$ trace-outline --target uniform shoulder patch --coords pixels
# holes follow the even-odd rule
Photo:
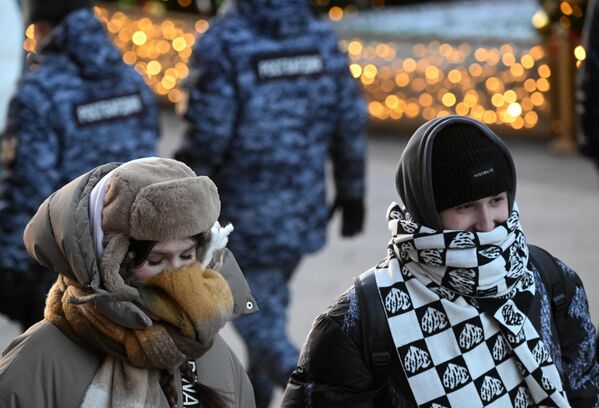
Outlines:
[[[261,53],[253,55],[253,62],[258,82],[262,82],[279,79],[290,79],[309,76],[320,76],[324,71],[324,59],[317,49],[312,50],[296,51],[285,51],[269,53]]]
[[[0,146],[0,161],[6,168],[10,168],[16,156],[18,145],[18,138],[12,133],[6,133],[1,135]]]
[[[91,126],[106,122],[111,122],[125,119],[136,116],[142,115],[146,109],[140,93],[134,93],[106,98],[90,100],[79,103],[73,106],[75,120],[79,127]]]

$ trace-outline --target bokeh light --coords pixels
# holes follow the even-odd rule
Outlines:
[[[532,129],[549,116],[552,74],[543,45],[504,44],[482,45],[465,41],[454,43],[435,41],[379,41],[372,39],[348,38],[340,41],[340,47],[348,53],[350,73],[362,85],[370,116],[376,120],[400,120],[411,119],[422,121],[449,114],[467,115],[491,125],[507,126],[513,129]],[[194,42],[210,27],[209,20],[192,16],[167,15],[154,17],[130,11],[126,14],[115,9],[95,7],[96,14],[105,25],[115,44],[122,52],[124,61],[136,69],[155,93],[175,104],[183,99],[179,81],[189,76],[189,60]],[[28,51],[35,50],[34,26],[28,26],[23,46]],[[331,6],[328,17],[333,20],[343,19],[349,10]],[[572,51],[579,64],[586,58],[585,49],[580,45]],[[534,25],[543,23],[543,14],[536,13],[533,19]],[[570,11],[563,1],[560,5],[564,14]],[[572,6],[571,11],[575,16],[580,10]]]
[[[512,129],[533,128],[550,115],[549,98],[551,71],[545,57],[543,46],[536,44],[529,46],[508,43],[491,46],[478,46],[465,42],[454,44],[434,42],[412,44],[404,42],[391,43],[352,38],[342,42],[350,60],[350,72],[361,82],[368,105],[369,114],[376,120],[418,119],[422,121],[449,114],[467,115],[493,126],[506,126]],[[394,55],[393,60],[386,57],[390,54]],[[578,50],[576,56],[583,55]]]

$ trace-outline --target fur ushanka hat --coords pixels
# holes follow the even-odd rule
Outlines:
[[[74,303],[82,303],[93,301],[97,309],[111,320],[125,327],[134,328],[148,327],[152,324],[151,319],[136,305],[142,302],[139,290],[126,281],[126,260],[131,239],[147,241],[162,241],[187,238],[210,231],[220,215],[220,202],[216,186],[208,177],[198,176],[187,166],[179,161],[163,158],[143,158],[123,164],[104,176],[96,185],[90,195],[90,217],[99,265],[99,271],[102,287],[95,290],[95,294],[70,300]],[[234,314],[240,314],[237,298]],[[248,291],[248,303],[253,301]]]
[[[164,241],[187,238],[209,231],[217,220],[220,213],[220,202],[216,186],[208,177],[198,176],[186,165],[176,160],[161,158],[149,158],[134,161],[121,165],[108,175],[104,193],[101,221],[103,235],[103,252],[100,258],[100,272],[104,286],[109,292],[125,294],[136,297],[136,289],[125,284],[120,269],[128,252],[130,239],[149,241]]]

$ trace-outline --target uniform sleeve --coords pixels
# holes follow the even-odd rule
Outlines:
[[[594,407],[599,406],[599,364],[596,354],[596,329],[592,323],[586,294],[581,280],[573,270],[558,260],[558,263],[564,272],[566,279],[566,292],[569,298],[567,326],[559,334],[566,391],[572,407]]]
[[[355,79],[350,72],[346,55],[335,49],[337,69],[338,87],[336,128],[330,149],[337,197],[341,199],[362,199],[365,191],[365,170],[366,148],[365,136],[367,117],[365,102],[361,91]]]
[[[284,394],[281,408],[298,408],[302,407],[321,408],[365,408],[375,407],[376,391],[372,389],[374,380],[370,371],[363,360],[361,348],[350,334],[334,319],[327,314],[323,314],[316,319],[303,347],[298,366],[292,374]]]
[[[30,258],[24,247],[22,236],[26,225],[39,206],[55,189],[61,180],[58,170],[60,142],[50,121],[49,110],[51,102],[34,86],[26,83],[21,86],[18,93],[10,102],[7,128],[2,136],[2,164],[0,170],[0,253],[0,269],[4,271],[9,270],[26,270],[30,264]]]
[[[187,82],[188,99],[184,117],[188,124],[188,128],[184,136],[182,144],[175,154],[175,158],[184,162],[192,167],[197,174],[213,176],[223,163],[230,140],[235,131],[238,106],[234,72],[225,43],[218,38],[218,27],[214,26],[214,30],[210,30],[199,39],[193,51],[190,76]]]

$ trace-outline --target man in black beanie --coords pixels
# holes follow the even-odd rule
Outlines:
[[[402,204],[392,203],[386,211],[391,238],[387,248],[387,257],[376,266],[360,275],[353,286],[343,294],[314,322],[298,364],[287,386],[282,407],[487,407],[579,407],[596,406],[599,402],[599,368],[593,348],[596,332],[591,322],[584,288],[576,273],[543,250],[527,244],[516,202],[516,173],[512,158],[505,144],[484,124],[463,116],[447,116],[426,122],[412,136],[401,156],[396,176],[396,187]]]
[[[105,162],[125,162],[139,157],[156,156],[155,144],[159,136],[158,113],[153,94],[136,71],[122,61],[121,53],[111,42],[104,27],[93,13],[90,0],[22,0],[26,24],[34,24],[36,52],[27,59],[28,65],[9,104],[6,129],[1,133],[0,193],[0,312],[20,323],[23,329],[43,318],[45,296],[55,277],[32,263],[24,247],[22,238],[25,225],[46,197],[72,179]]]

